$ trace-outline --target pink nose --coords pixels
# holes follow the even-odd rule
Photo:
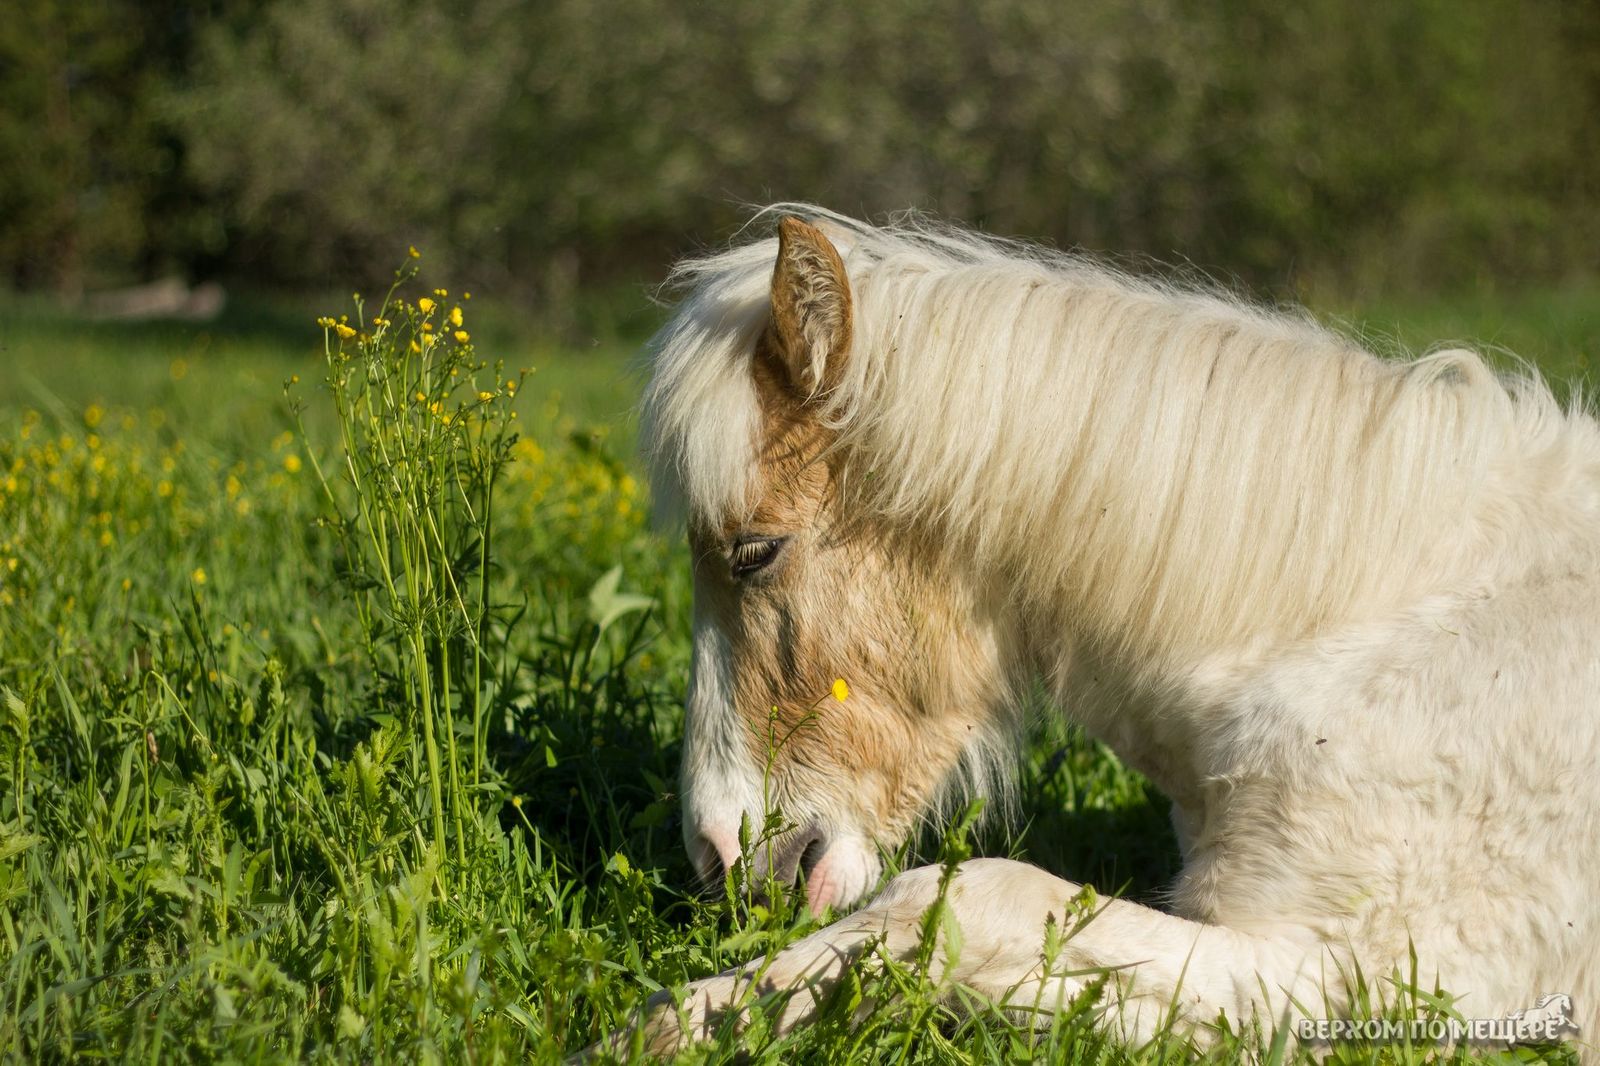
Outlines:
[[[730,869],[739,857],[738,833],[719,826],[708,826],[700,829],[690,842],[690,857],[697,871],[709,879]],[[713,864],[720,864],[720,870]]]

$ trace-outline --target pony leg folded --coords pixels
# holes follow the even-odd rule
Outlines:
[[[1322,1007],[1338,972],[1326,950],[1309,935],[1264,938],[1182,919],[1122,900],[1087,900],[1080,886],[1020,862],[981,858],[961,865],[945,897],[959,926],[961,946],[952,959],[942,938],[930,961],[931,976],[948,988],[965,987],[1015,1013],[1037,1012],[1041,1024],[1102,974],[1110,983],[1101,1002],[1105,1025],[1125,1040],[1143,1042],[1169,1025],[1204,1042],[1208,1025],[1224,1015],[1235,1030],[1258,1020],[1268,1030],[1300,1007]],[[693,984],[675,1008],[672,993],[659,993],[645,1007],[645,1051],[658,1056],[712,1036],[759,997],[782,992],[788,995],[772,1022],[779,1033],[808,1021],[849,966],[870,948],[907,962],[918,955],[924,913],[937,900],[941,869],[925,866],[897,877],[869,905],[772,956]],[[628,1033],[617,1033],[602,1046],[618,1052],[630,1044]],[[1052,961],[1045,958],[1051,922],[1061,933]]]

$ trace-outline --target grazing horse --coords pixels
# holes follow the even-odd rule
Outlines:
[[[967,792],[999,797],[1011,786],[1026,697],[1043,682],[1057,706],[1170,796],[1183,865],[1166,911],[1102,898],[1048,971],[1042,957],[1048,924],[1084,905],[1079,886],[1018,861],[965,862],[947,890],[966,947],[930,963],[947,980],[998,1000],[1063,1003],[1099,970],[1113,975],[1100,1009],[1113,1034],[1142,1041],[1172,1018],[1202,1041],[1220,1015],[1237,1028],[1347,1007],[1349,975],[1411,972],[1454,992],[1464,1015],[1495,1017],[1552,992],[1570,996],[1581,1041],[1600,1033],[1600,426],[1577,405],[1563,407],[1533,373],[1497,375],[1474,353],[1450,349],[1405,362],[1381,359],[1304,315],[1257,309],[1221,294],[1126,276],[1089,260],[926,223],[869,225],[801,205],[768,209],[778,233],[678,267],[684,298],[654,341],[643,427],[656,490],[685,520],[693,554],[694,632],[681,787],[687,847],[708,877],[740,860],[740,825],[774,802],[792,827],[751,859],[757,873],[804,875],[811,909],[844,908],[874,890],[881,862],[937,804]],[[929,867],[898,875],[862,907],[765,961],[690,985],[679,1012],[658,1011],[647,1025],[657,1051],[708,1035],[748,988],[795,989],[776,1024],[792,1027],[866,946],[910,958],[940,873]],[[848,679],[848,700],[825,699],[834,678]]]

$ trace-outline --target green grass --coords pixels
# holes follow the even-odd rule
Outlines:
[[[344,449],[372,446],[360,418],[339,419],[325,390],[319,306],[242,305],[213,327],[84,323],[33,301],[0,301],[0,1054],[9,1060],[224,1061],[555,1061],[612,1030],[648,993],[742,962],[813,927],[788,895],[754,906],[734,891],[695,892],[679,836],[674,787],[688,651],[689,590],[684,549],[651,533],[631,454],[632,352],[626,337],[561,347],[522,340],[510,316],[476,330],[480,352],[539,369],[513,399],[497,385],[496,410],[515,411],[522,438],[505,453],[493,511],[465,510],[424,486],[386,512],[397,539],[375,554],[357,516],[375,501],[333,475]],[[1021,825],[918,842],[921,859],[964,849],[1025,857],[1105,890],[1154,901],[1178,865],[1163,801],[1104,749],[1071,732],[1040,735],[1025,754]],[[910,992],[850,1027],[832,1016],[785,1042],[757,1027],[687,1058],[723,1060],[740,1048],[764,1061],[1122,1061],[1127,1055],[1093,1036],[1081,1011],[1036,1035],[991,1012],[952,1014],[914,974],[867,977]],[[1415,342],[1476,335],[1517,348],[1564,376],[1586,372],[1600,320],[1600,291],[1590,287],[1478,307],[1375,308],[1365,328]],[[432,429],[408,439],[445,483],[491,452]],[[394,596],[377,579],[414,517],[432,508],[447,534],[407,555]],[[1373,1049],[1350,1048],[1342,1061],[1392,1061]],[[296,435],[293,395],[304,403],[309,443]],[[1154,1048],[1140,1060],[1179,1056],[1182,1048]],[[332,499],[317,485],[316,469],[330,472]]]
[[[1595,385],[1596,360],[1600,360],[1600,284],[1573,282],[1560,287],[1477,298],[1434,299],[1401,305],[1375,304],[1358,309],[1338,308],[1328,315],[1332,320],[1346,324],[1383,351],[1394,349],[1420,351],[1457,345],[1481,351],[1506,367],[1524,361],[1538,367],[1563,394],[1571,385],[1582,385],[1587,393]]]

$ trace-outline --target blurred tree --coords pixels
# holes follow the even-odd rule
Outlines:
[[[183,174],[181,140],[161,119],[157,102],[168,80],[186,64],[196,25],[229,12],[249,13],[256,0],[96,0],[21,0],[0,19],[0,275],[16,287],[48,287],[70,296],[93,284],[116,284],[191,265],[208,251],[222,251],[216,220]]]
[[[48,285],[69,292],[82,288],[86,263],[102,255],[132,255],[144,239],[134,189],[159,162],[152,158],[154,136],[134,103],[148,90],[148,74],[140,55],[135,13],[128,6],[73,3],[69,0],[34,0],[0,20],[0,97],[5,103],[0,121],[0,219],[0,255],[14,284]]]
[[[860,215],[918,207],[1017,234],[1186,262],[1257,285],[1432,288],[1593,272],[1600,235],[1600,5],[1569,0],[1415,0],[1373,7],[1336,0],[1100,0],[1088,5],[1045,0],[791,0],[775,6],[716,0],[475,0],[445,7],[422,0],[218,0],[199,8],[169,0],[25,0],[22,14],[0,24],[0,265],[16,283],[73,287],[97,271],[149,272],[173,261],[304,285],[355,276],[415,240],[457,274],[542,297],[547,309],[568,307],[579,285],[616,276],[659,277],[663,259],[739,225],[743,202],[808,198]]]
[[[480,254],[484,238],[505,224],[504,190],[525,179],[499,171],[491,134],[512,93],[511,76],[525,46],[503,27],[511,4],[505,0],[483,0],[454,15],[421,0],[279,0],[250,19],[214,23],[203,32],[192,71],[163,101],[163,113],[185,132],[192,172],[228,206],[227,222],[238,236],[240,258],[270,277],[323,280],[355,276],[393,254],[405,238],[464,258]]]

